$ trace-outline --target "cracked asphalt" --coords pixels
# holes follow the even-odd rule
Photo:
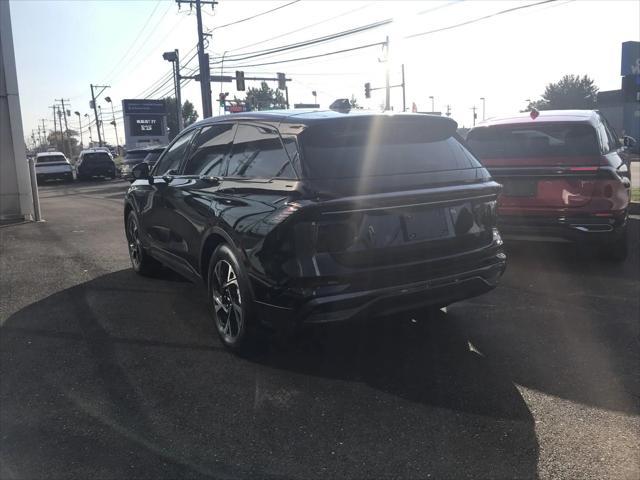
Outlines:
[[[219,479],[435,478],[468,479],[536,478],[549,479],[640,479],[640,218],[632,219],[632,255],[623,266],[588,257],[570,245],[508,244],[509,265],[500,287],[485,296],[459,303],[431,318],[421,311],[307,331],[287,348],[272,341],[250,358],[239,358],[223,349],[209,320],[203,290],[168,272],[155,279],[136,276],[130,268],[123,230],[122,199],[127,183],[116,181],[43,186],[40,193],[45,222],[0,227],[0,479],[214,478]]]

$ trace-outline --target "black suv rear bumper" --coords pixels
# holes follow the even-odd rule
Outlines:
[[[78,170],[78,176],[83,178],[98,177],[116,177],[116,169],[115,165],[113,166],[104,166],[84,168]]]
[[[498,281],[506,269],[506,256],[500,248],[491,257],[487,258],[471,267],[459,269],[454,273],[440,275],[410,283],[402,283],[392,286],[307,298],[301,301],[298,308],[286,308],[263,302],[256,302],[262,309],[262,319],[271,326],[278,326],[284,322],[295,325],[327,323],[345,321],[369,313],[379,315],[411,310],[418,308],[432,306],[443,306],[488,292],[497,286]],[[398,278],[402,279],[402,273],[398,271]]]

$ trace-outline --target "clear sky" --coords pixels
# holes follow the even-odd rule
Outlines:
[[[318,54],[384,41],[389,35],[392,84],[400,83],[400,65],[405,64],[407,107],[414,101],[421,112],[431,110],[431,95],[436,109],[444,111],[450,104],[453,118],[461,125],[472,125],[471,107],[475,105],[482,117],[481,96],[486,98],[486,117],[525,108],[527,99],[539,97],[547,83],[558,80],[565,74],[588,74],[603,91],[620,88],[620,51],[622,41],[640,40],[640,0],[562,0],[500,15],[465,26],[408,39],[411,34],[438,29],[538,1],[486,1],[482,0],[434,1],[350,1],[304,0],[251,20],[228,26],[223,25],[291,2],[287,1],[220,0],[214,11],[205,6],[204,25],[212,34],[208,51],[214,62],[227,50],[227,57],[307,40],[392,17],[392,24],[328,43],[238,62],[225,61],[225,74],[233,74],[237,66]],[[48,119],[48,128],[52,128],[51,109],[54,99],[70,99],[71,110],[89,114],[90,83],[112,85],[104,94],[113,97],[117,111],[123,98],[137,98],[171,70],[170,64],[162,59],[162,52],[178,48],[185,62],[197,41],[196,18],[187,5],[180,7],[172,0],[115,0],[53,1],[11,0],[12,22],[25,135],[29,135],[41,117]],[[281,70],[293,79],[289,87],[291,103],[313,102],[312,90],[318,91],[318,101],[324,108],[336,98],[354,95],[365,106],[378,109],[384,101],[384,91],[374,91],[371,100],[364,100],[364,82],[376,87],[384,85],[384,65],[380,46],[332,56],[276,65],[243,68],[248,74],[273,75]],[[202,112],[198,83],[190,82],[183,90],[183,99],[189,99]],[[402,110],[401,89],[393,89],[391,97],[394,110]],[[110,106],[101,99],[105,120],[111,120]],[[106,140],[116,143],[112,127],[106,126]],[[227,83],[222,88],[233,96],[235,84]],[[194,59],[182,74],[197,67]],[[215,98],[221,84],[211,84]],[[171,93],[170,85],[155,94]],[[73,116],[70,128],[77,128],[77,117]],[[211,74],[221,73],[218,66]]]

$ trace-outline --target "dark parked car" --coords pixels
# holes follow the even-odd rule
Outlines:
[[[586,110],[527,112],[511,117],[490,119],[469,132],[466,142],[496,180],[505,186],[498,203],[499,227],[504,234],[516,239],[588,242],[597,245],[605,257],[615,260],[625,260],[628,249],[627,228],[630,197],[630,171],[625,156],[625,149],[608,123],[597,111]]]
[[[116,178],[116,166],[111,155],[107,151],[101,150],[90,149],[81,151],[76,164],[77,178],[83,180],[95,177],[110,178]]]
[[[145,163],[149,164],[151,169],[156,163],[161,154],[165,151],[166,146],[157,146],[155,147],[151,147],[146,150],[146,155],[143,160]]]
[[[123,178],[132,182],[133,178],[131,172],[134,167],[140,163],[143,162],[148,153],[147,148],[139,148],[137,149],[131,149],[126,152],[121,169],[121,173]]]
[[[167,148],[150,174],[146,163],[133,169],[136,180],[126,194],[124,218],[132,266],[139,274],[151,273],[161,262],[185,276],[206,285],[213,318],[224,345],[235,350],[243,348],[259,326],[284,327],[346,320],[364,312],[392,312],[424,306],[440,307],[494,289],[505,268],[506,260],[497,228],[495,206],[500,187],[456,137],[456,123],[448,118],[409,114],[391,115],[355,113],[281,111],[240,114],[204,120],[185,129]]]

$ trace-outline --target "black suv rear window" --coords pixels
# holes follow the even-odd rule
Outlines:
[[[474,153],[481,159],[549,157],[567,157],[599,155],[600,151],[595,129],[591,125],[575,123],[541,123],[534,124],[482,127],[470,131],[467,137],[467,143]]]
[[[431,126],[426,122],[409,119],[384,119],[371,121],[351,122],[340,125],[314,126],[301,135],[301,145],[303,156],[303,169],[308,178],[335,178],[396,175],[462,169],[480,166],[458,140],[451,135],[455,132],[455,126],[448,133],[448,125],[442,126],[435,123]]]
[[[157,160],[164,150],[160,150],[158,151],[153,151],[148,153],[143,157],[143,161],[153,166],[156,162]]]
[[[83,155],[83,163],[98,163],[111,162],[111,157],[105,152],[99,152],[95,153],[88,153]]]
[[[145,158],[149,152],[145,151],[130,151],[132,152],[127,152],[125,157],[124,159],[124,163],[129,164],[137,163],[141,163]]]

